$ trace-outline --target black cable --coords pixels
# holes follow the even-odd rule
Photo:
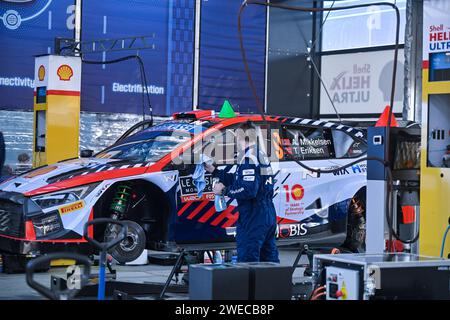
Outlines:
[[[392,215],[393,207],[392,203],[393,199],[392,194],[392,181],[393,183],[392,171],[387,161],[377,157],[365,157],[360,159],[356,160],[338,168],[325,170],[317,169],[308,166],[296,159],[291,159],[303,168],[312,172],[318,173],[318,178],[321,173],[333,173],[338,171],[343,170],[354,165],[362,162],[371,160],[379,162],[385,167],[388,177],[387,185],[388,187],[385,212],[389,230],[396,239],[406,244],[414,243],[419,239],[419,234],[415,235],[413,239],[409,240],[402,239],[398,234],[393,227],[392,222],[393,217]],[[286,154],[288,154],[287,150],[282,143],[281,147]]]
[[[256,102],[259,109],[264,113],[264,110],[257,94],[249,68],[243,42],[241,18],[243,12],[247,5],[251,4],[288,10],[304,12],[313,12],[336,11],[353,9],[374,6],[372,5],[384,6],[388,6],[395,10],[397,22],[396,29],[396,38],[394,50],[394,66],[393,71],[390,104],[390,115],[391,117],[394,102],[396,77],[399,40],[400,15],[398,7],[394,4],[387,2],[379,2],[346,6],[325,8],[309,8],[298,6],[294,6],[278,3],[273,3],[265,1],[249,0],[244,0],[240,7],[238,15],[238,32],[240,43],[242,57],[249,82]]]
[[[145,96],[144,91],[143,91],[141,96],[142,100],[141,103],[142,101],[142,121],[145,121]],[[140,67],[139,66],[140,75],[142,90],[144,90],[145,87],[146,89],[146,85],[144,81],[144,73],[142,68]]]
[[[328,11],[326,15],[324,20],[322,22],[319,31],[315,37],[315,39],[312,45],[311,46],[311,52],[314,49],[318,41],[321,37],[323,30],[323,28],[331,12],[332,11]],[[336,0],[334,0],[330,7],[331,8],[335,6]]]
[[[149,107],[151,123],[153,123],[153,112],[151,104],[146,75],[145,68],[144,64],[141,57],[137,55],[131,55],[112,60],[102,61],[94,61],[86,60],[82,57],[82,62],[88,64],[112,64],[121,62],[132,59],[137,59],[141,76],[142,95],[142,101],[144,101],[144,97],[147,96],[147,102]],[[143,102],[143,120],[145,120],[145,106]]]
[[[132,56],[128,56],[117,59],[106,61],[93,61],[81,60],[85,63],[90,64],[109,64],[116,63],[135,58],[138,62],[141,76],[142,96],[142,101],[144,101],[144,97],[147,96],[147,100],[151,114],[151,120],[153,121],[152,107],[151,106],[150,99],[148,91],[148,88],[147,81],[145,73],[145,68],[142,59],[138,55],[134,55]],[[145,105],[143,102],[143,111],[142,109],[143,120],[145,120]]]
[[[323,28],[331,12],[332,11],[328,11],[325,17],[325,18],[322,22],[318,33],[315,37],[314,43],[312,44],[310,48],[307,52],[306,54],[309,58],[312,65],[316,74],[319,79],[322,86],[325,91],[328,98],[337,117],[339,122],[342,123],[342,120],[340,115],[333,101],[325,83],[322,78],[321,75],[312,55],[312,53],[314,50],[316,45],[322,34]],[[330,7],[334,7],[335,2],[334,0]]]
[[[251,89],[263,121],[267,124],[264,108],[258,96],[253,80],[248,63],[245,49],[243,41],[241,17],[246,6],[250,4],[302,12],[317,12],[346,10],[373,6],[374,5],[391,7],[396,12],[396,33],[394,51],[394,62],[391,87],[390,104],[388,124],[386,130],[385,158],[388,157],[390,146],[390,129],[394,103],[399,41],[400,19],[400,15],[398,7],[394,4],[387,2],[380,2],[337,7],[323,8],[309,8],[297,6],[292,6],[283,4],[252,0],[244,0],[240,7],[238,14],[238,33],[242,58],[249,83]],[[365,157],[352,162],[348,164],[334,169],[328,170],[315,169],[310,167],[295,159],[293,160],[303,168],[312,172],[321,173],[333,173],[347,168],[358,163],[368,160],[373,160],[382,163],[387,172],[388,178],[387,182],[386,203],[386,218],[389,230],[389,239],[392,240],[392,236],[404,243],[413,243],[418,240],[419,234],[410,240],[401,239],[392,226],[392,221],[393,217],[392,212],[392,184],[393,182],[392,173],[388,159],[384,159],[372,157]],[[285,148],[281,143],[281,148],[286,152]],[[392,246],[392,241],[390,241],[388,246]]]

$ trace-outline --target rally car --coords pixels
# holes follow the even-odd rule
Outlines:
[[[212,146],[217,150],[235,148],[235,142],[221,138],[231,133],[244,122],[250,121],[264,133],[262,139],[266,141],[274,177],[274,203],[277,213],[278,228],[276,234],[278,245],[305,244],[321,246],[346,246],[353,250],[364,250],[364,210],[366,183],[366,163],[362,162],[346,169],[324,174],[303,169],[298,162],[313,168],[338,168],[365,156],[367,146],[365,131],[334,122],[286,117],[236,114],[230,117],[222,117],[213,111],[198,110],[190,112],[173,114],[172,119],[150,127],[133,129],[111,146],[92,157],[71,159],[32,170],[0,184],[0,251],[23,255],[35,255],[58,250],[93,250],[83,237],[83,227],[89,220],[101,217],[129,220],[128,237],[111,252],[119,262],[131,261],[140,255],[145,248],[168,251],[184,248],[195,250],[231,249],[235,244],[235,227],[239,214],[236,201],[227,198],[227,209],[217,213],[215,209],[211,175],[205,174],[205,189],[199,194],[192,177],[197,164],[192,160]],[[231,172],[236,169],[236,152],[214,152],[210,155],[220,170]],[[99,240],[112,230],[99,226],[88,231]]]

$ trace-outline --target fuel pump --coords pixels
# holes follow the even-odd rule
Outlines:
[[[367,214],[366,249],[367,253],[382,253],[386,251],[406,251],[417,254],[418,250],[417,242],[419,231],[420,166],[420,150],[421,134],[419,128],[396,127],[389,130],[390,137],[387,137],[386,127],[369,127],[368,132],[368,157],[389,159],[388,166],[373,160],[368,160],[367,169]],[[390,148],[386,151],[385,144],[388,138],[391,142]],[[392,245],[397,241],[401,243],[401,247]]]
[[[117,63],[131,59],[137,60],[141,73],[142,87],[147,88],[147,80],[143,61],[137,54],[109,61],[88,61],[83,59],[84,54],[104,53],[110,51],[134,51],[146,49],[154,50],[155,46],[151,36],[140,36],[114,39],[107,39],[82,42],[73,39],[55,38],[55,54],[36,56],[35,61],[34,121],[33,156],[33,167],[55,163],[62,160],[78,157],[79,151],[79,138],[81,71],[82,63],[93,64],[106,64]],[[145,106],[147,106],[151,116],[149,127],[153,124],[152,110],[148,90],[143,90],[143,99],[147,100],[143,107],[143,117],[145,121]],[[80,156],[88,156],[92,154],[86,151],[81,152]]]
[[[420,253],[424,255],[440,256],[442,250],[444,257],[448,257],[450,253],[450,241],[445,241],[444,235],[450,222],[450,160],[450,57],[449,42],[444,41],[448,36],[448,31],[450,27],[450,1],[424,1],[422,76],[422,145],[421,168],[421,196],[420,203],[422,213],[420,219]]]
[[[34,103],[34,126],[33,149],[33,167],[38,167],[43,165],[55,163],[61,160],[76,157],[78,157],[79,139],[80,98],[81,80],[81,58],[70,56],[44,55],[35,57],[35,80]]]

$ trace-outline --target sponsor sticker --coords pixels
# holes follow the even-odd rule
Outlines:
[[[247,175],[253,175],[255,174],[255,170],[253,169],[246,169],[242,171],[242,173],[244,176]]]
[[[145,130],[145,132],[162,131],[183,131],[191,133],[200,133],[204,131],[205,129],[206,128],[200,125],[196,125],[195,123],[175,122],[166,122],[149,128]]]
[[[288,204],[285,208],[285,215],[287,216],[300,215],[304,214],[305,210],[303,204],[304,203],[295,202],[297,203],[292,203]]]
[[[98,158],[105,159],[109,159],[121,152],[122,151],[112,151],[104,153],[103,153],[96,156]]]
[[[301,201],[305,195],[305,191],[303,186],[299,184],[296,184],[291,187],[291,186],[287,184],[283,186],[285,197],[285,201],[282,203],[285,216],[294,215],[299,215],[304,214],[304,203]]]
[[[305,223],[301,223],[297,224],[284,224],[278,225],[276,235],[277,238],[285,238],[302,236],[306,235],[308,231]]]
[[[355,165],[351,166],[353,173],[361,174],[362,173],[366,173],[367,171],[367,165],[363,163]]]
[[[244,176],[243,179],[245,181],[255,181],[255,176]]]
[[[175,182],[177,175],[175,174],[170,174],[168,175],[164,175],[164,178],[165,182]]]
[[[297,184],[292,187],[291,192],[292,198],[296,201],[297,201],[301,200],[304,196],[304,189],[302,185]]]
[[[207,200],[208,201],[214,201],[214,200],[215,197],[213,193],[209,193],[205,194],[205,193],[200,197],[199,198],[196,194],[194,195],[181,196],[181,202],[184,203],[194,201],[203,201]]]
[[[205,179],[206,185],[203,191],[202,197],[197,196],[198,191],[193,181],[192,176],[184,176],[180,177],[179,182],[181,194],[181,201],[184,202],[206,200],[214,200],[214,194],[212,188],[212,175],[205,175]]]
[[[45,67],[42,65],[41,64],[38,70],[38,78],[40,82],[44,81],[45,77],[45,72],[46,74]]]
[[[80,200],[81,201],[78,201],[69,205],[59,208],[58,210],[61,216],[62,215],[67,214],[81,209],[84,208],[84,201]]]
[[[70,81],[70,80],[74,73],[73,74],[73,70],[69,65],[65,64],[63,65],[61,65],[57,70],[57,74],[60,80],[63,81]]]
[[[43,168],[35,170],[25,175],[24,178],[28,178],[29,179],[42,175],[46,174],[56,169],[58,167],[56,166],[48,166]]]

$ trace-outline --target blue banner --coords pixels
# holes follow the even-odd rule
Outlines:
[[[85,54],[84,59],[94,61],[107,61],[130,55],[138,54],[144,62],[147,79],[147,87],[155,115],[169,115],[174,112],[192,110],[193,82],[195,0],[110,0],[106,1],[82,1],[82,41],[138,36],[146,36],[152,47],[141,50]],[[0,1],[0,60],[0,109],[33,109],[33,98],[34,55],[53,53],[54,37],[74,38],[75,0],[31,0],[26,2],[17,3],[5,1]],[[241,0],[211,0],[202,2],[201,14],[199,100],[199,108],[219,109],[225,99],[229,99],[235,108],[241,112],[256,111],[255,102],[248,84],[242,61],[237,32],[237,15]],[[142,96],[143,86],[137,60],[128,60],[120,63],[95,65],[82,64],[81,111],[115,113],[130,113],[141,114],[143,110]],[[264,101],[266,26],[266,11],[264,7],[248,6],[243,15],[244,38],[249,64],[260,99]],[[150,113],[146,104],[145,113]]]
[[[83,1],[82,10],[82,41],[86,41],[138,36],[147,36],[146,40],[151,48],[140,50],[88,54],[83,57],[91,61],[105,61],[138,54],[143,60],[147,77],[147,86],[155,115],[169,115],[177,111],[192,110],[193,59],[195,2],[191,0],[155,0],[151,1],[139,0],[111,0],[109,1]],[[0,1],[1,60],[0,71],[0,109],[33,109],[34,55],[53,53],[54,37],[74,38],[74,0],[38,0],[19,3]],[[136,60],[129,60],[121,63],[96,65],[83,64],[82,75],[81,110],[85,111],[115,113],[142,113],[142,82],[141,73]]]
[[[72,38],[74,33],[75,9],[75,0],[33,0],[17,3],[0,0],[0,109],[24,109],[31,110],[33,106],[34,68],[34,55],[53,53],[54,38],[58,36]]]
[[[201,13],[199,98],[199,108],[219,110],[226,98],[231,102],[236,111],[245,112],[257,112],[256,103],[249,85],[245,71],[240,49],[237,26],[239,8],[242,2],[241,0],[211,0],[202,2]],[[261,6],[248,6],[243,13],[242,20],[244,43],[251,73],[255,84],[260,101],[264,104],[265,66],[266,29],[266,8]]]

